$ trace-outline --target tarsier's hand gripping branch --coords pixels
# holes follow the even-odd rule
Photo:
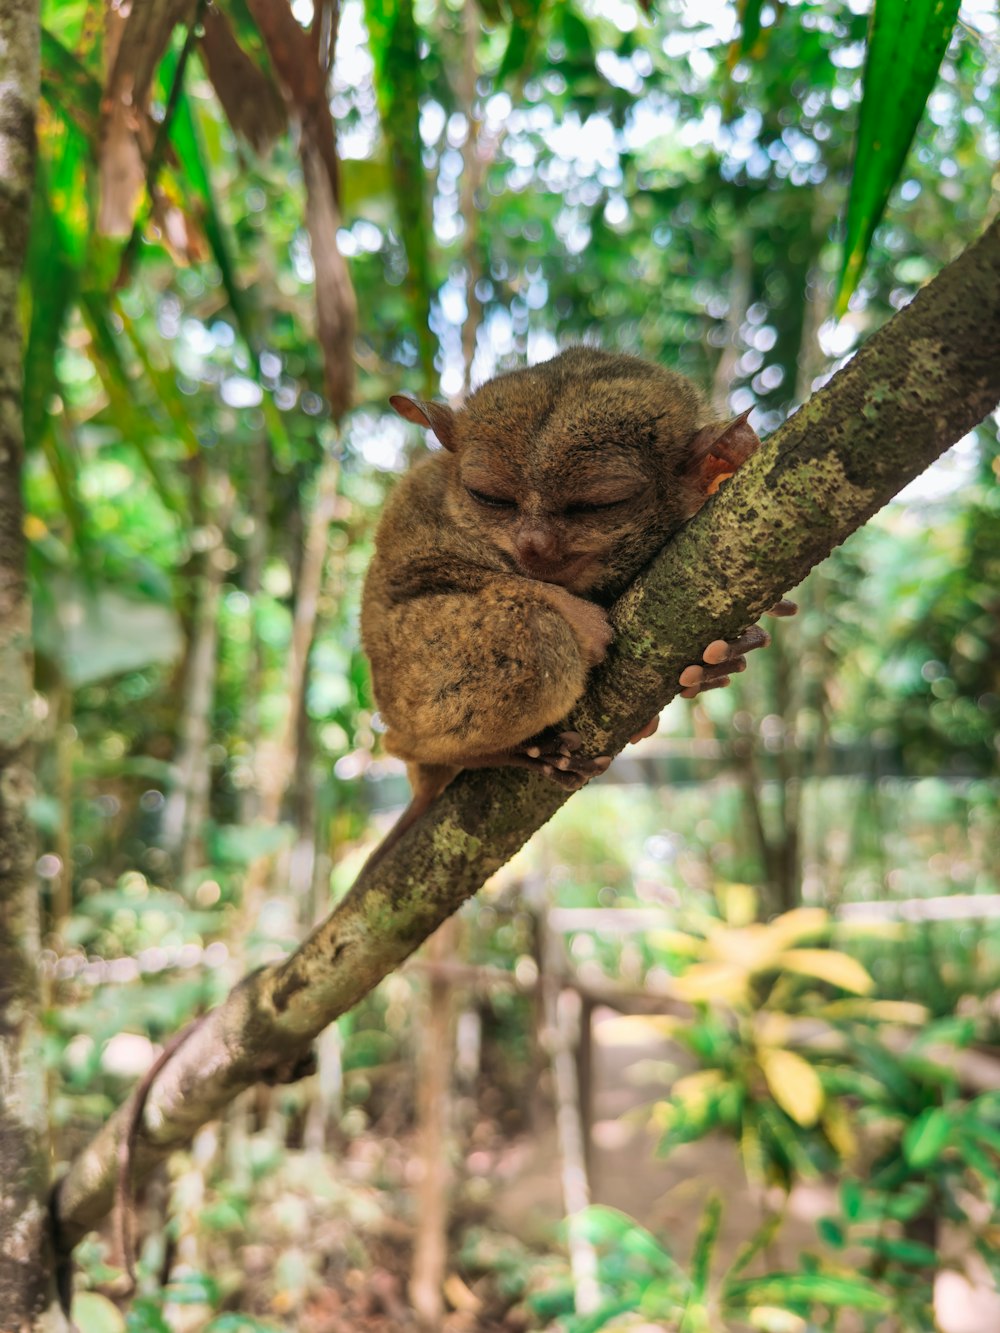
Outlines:
[[[557,729],[584,692],[589,670],[603,659],[613,636],[606,611],[651,557],[760,444],[745,414],[729,422],[713,421],[701,395],[686,378],[632,357],[577,346],[536,367],[499,376],[480,387],[460,409],[395,395],[391,404],[404,418],[434,431],[443,448],[416,464],[396,488],[381,519],[363,597],[362,631],[389,751],[407,761],[415,799],[376,855],[381,856],[462,768],[512,766],[535,768],[573,790],[610,765],[610,756],[585,756],[578,735]],[[755,625],[731,644],[719,639],[680,677],[685,697],[722,684],[745,667],[745,653],[770,641]],[[791,603],[774,609],[788,615]]]

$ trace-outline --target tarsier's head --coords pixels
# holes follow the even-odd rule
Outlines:
[[[528,577],[562,585],[575,594],[603,599],[616,596],[653,554],[755,447],[757,439],[745,421],[711,424],[702,396],[686,378],[632,357],[577,346],[538,366],[497,376],[477,389],[460,409],[394,395],[390,403],[407,419],[431,428],[454,459],[447,499],[449,519],[475,541],[489,543],[512,568]]]

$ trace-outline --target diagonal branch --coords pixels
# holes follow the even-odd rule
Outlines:
[[[620,749],[629,737],[675,694],[678,673],[712,636],[733,637],[996,405],[1000,392],[1000,219],[867,344],[836,377],[785,424],[658,557],[615,607],[616,642],[572,722],[595,752]],[[553,814],[567,796],[535,774],[508,770],[465,772],[384,859],[361,875],[335,910],[285,962],[248,976],[177,1052],[153,1083],[137,1145],[136,1171],[145,1172],[255,1080],[293,1078],[313,1038],[404,960]],[[108,1210],[112,1199],[116,1143],[129,1114],[127,1105],[110,1120],[68,1170],[54,1209],[65,1238],[74,1242]]]

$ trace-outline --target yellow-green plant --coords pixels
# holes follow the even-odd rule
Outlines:
[[[720,1128],[736,1135],[748,1178],[757,1183],[790,1186],[795,1175],[812,1175],[850,1161],[857,1151],[851,1106],[839,1095],[856,1083],[858,1074],[845,1068],[845,1042],[838,1026],[846,1020],[919,1024],[926,1015],[920,1005],[880,1002],[869,997],[874,983],[865,968],[849,954],[830,946],[832,923],[825,910],[805,907],[789,911],[766,923],[756,921],[757,895],[746,885],[728,885],[718,891],[719,914],[689,913],[678,930],[657,932],[649,943],[674,973],[671,993],[692,1005],[692,1017],[664,1019],[672,1038],[694,1056],[699,1067],[675,1081],[669,1098],[657,1104],[653,1113],[666,1150]]]

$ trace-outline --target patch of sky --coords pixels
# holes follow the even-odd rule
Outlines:
[[[300,282],[308,284],[313,282],[315,278],[315,270],[307,234],[300,230],[292,239],[289,249],[289,253],[296,276]],[[340,239],[338,232],[338,244]],[[358,252],[356,247],[354,253]]]
[[[348,446],[352,453],[360,454],[369,465],[382,472],[399,472],[406,466],[405,449],[407,434],[403,421],[392,413],[373,413],[364,411],[356,413],[351,421]]]
[[[621,33],[630,33],[636,28],[638,21],[637,7],[628,0],[585,0],[583,7],[585,13],[595,18],[608,20]]]
[[[465,143],[468,133],[468,119],[463,113],[453,112],[448,119],[445,134],[448,145],[453,148],[460,148]]]
[[[192,318],[184,319],[181,329],[182,336],[193,353],[200,356],[208,356],[215,350],[216,342],[209,329],[200,321]]]
[[[223,402],[229,407],[242,408],[258,406],[262,402],[263,395],[260,386],[254,381],[242,376],[229,376],[222,381],[219,391]]]
[[[833,47],[829,53],[829,59],[836,67],[846,69],[860,69],[865,62],[866,46],[865,42],[852,42]]]
[[[643,80],[636,67],[633,59],[623,57],[610,50],[601,50],[596,57],[596,65],[599,71],[609,83],[636,96],[640,95],[643,89]]]
[[[940,458],[896,495],[891,503],[895,506],[922,506],[936,502],[968,486],[973,480],[978,465],[979,451],[974,432],[963,437]]]
[[[544,137],[550,150],[565,161],[573,163],[582,175],[595,175],[599,167],[614,170],[618,168],[618,152],[614,127],[605,116],[589,115],[583,123],[575,112],[569,115],[559,124],[548,130]]]
[[[444,109],[437,101],[429,100],[424,103],[420,110],[419,119],[419,133],[424,145],[430,147],[436,145],[444,132],[447,121],[447,117]]]
[[[661,143],[665,137],[674,135],[677,129],[677,113],[675,104],[657,95],[651,95],[630,108],[622,134],[623,147],[629,152],[636,153],[651,145]]]

